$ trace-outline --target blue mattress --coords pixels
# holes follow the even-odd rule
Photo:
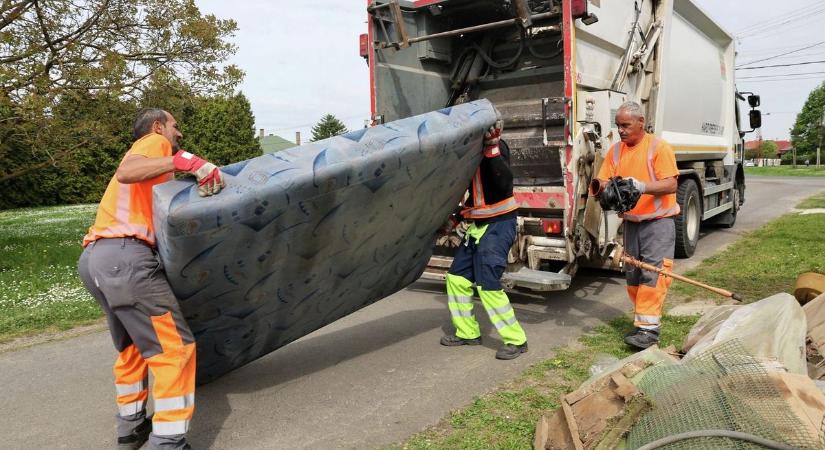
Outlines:
[[[483,132],[496,121],[497,111],[487,100],[481,100],[358,131],[223,167],[227,188],[214,197],[200,198],[192,180],[171,181],[155,188],[155,225],[159,250],[167,275],[197,342],[198,383],[207,382],[407,286],[419,277],[430,258],[435,234],[459,202],[480,161]]]

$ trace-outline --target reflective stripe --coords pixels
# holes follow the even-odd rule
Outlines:
[[[482,207],[486,205],[483,190],[483,186],[481,178],[480,167],[476,171],[472,181],[473,193],[473,201],[474,206],[478,207]]]
[[[467,208],[461,211],[462,216],[469,219],[480,219],[498,216],[518,209],[518,204],[512,196],[495,204],[487,206]]]
[[[159,436],[164,436],[184,434],[187,433],[189,426],[189,420],[183,420],[179,421],[165,422],[157,421],[153,421],[152,426],[152,433]]]
[[[480,169],[478,168],[472,180],[472,191],[473,207],[463,209],[460,214],[467,219],[481,219],[493,217],[507,213],[518,209],[518,205],[513,196],[498,202],[492,205],[487,205],[484,197],[483,186]]]
[[[190,407],[194,405],[194,392],[183,396],[174,397],[158,399],[155,399],[155,411],[164,411],[182,409]]]
[[[508,319],[498,321],[494,323],[495,327],[499,330],[507,326],[512,325],[517,323],[517,320],[515,316],[512,317]]]
[[[137,383],[129,384],[117,384],[115,385],[118,396],[122,396],[126,395],[135,394],[140,392],[146,389],[147,380],[143,380]]]
[[[639,222],[652,219],[668,217],[679,214],[681,210],[678,204],[673,207],[666,209],[661,209],[649,214],[642,214],[638,215],[625,213],[623,216],[624,219],[629,220],[635,222]]]
[[[451,317],[456,318],[466,317],[467,318],[472,318],[473,314],[472,310],[459,310],[450,308]]]
[[[509,312],[513,310],[512,306],[509,304],[506,305],[498,308],[488,308],[487,310],[489,315],[502,315]]]
[[[648,324],[653,325],[658,325],[660,322],[660,317],[651,315],[646,315],[636,314],[635,316],[635,320],[640,323]]]
[[[119,415],[122,417],[132,416],[141,412],[145,409],[145,400],[139,400],[137,401],[121,405],[118,405]]]
[[[460,296],[448,295],[448,301],[451,302],[465,304],[472,304],[473,300],[473,296]]]
[[[678,204],[670,208],[662,209],[662,196],[654,194],[653,199],[655,211],[644,214],[633,214],[625,213],[621,216],[628,221],[638,222],[654,219],[673,216],[679,214],[681,210]],[[648,173],[651,181],[658,181],[653,164],[653,159],[657,148],[661,141],[654,136],[648,149],[647,162]],[[614,146],[613,156],[615,169],[618,170],[618,166],[620,158],[621,141]],[[651,194],[643,194],[646,195],[653,195]]]

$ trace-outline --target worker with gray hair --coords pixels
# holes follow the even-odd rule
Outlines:
[[[672,271],[675,245],[675,224],[673,218],[681,211],[676,199],[678,169],[673,150],[667,142],[646,132],[644,111],[639,103],[628,101],[621,105],[617,112],[615,121],[621,140],[610,148],[597,176],[597,182],[591,183],[591,194],[599,197],[610,179],[617,176],[630,180],[641,195],[635,207],[622,214],[624,225],[624,251],[633,258],[662,269],[666,272]],[[672,279],[652,272],[648,272],[634,266],[625,265],[628,294],[635,307],[634,329],[625,336],[625,342],[634,347],[643,349],[657,343],[659,338],[663,305]]]

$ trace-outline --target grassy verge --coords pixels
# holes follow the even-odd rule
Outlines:
[[[101,314],[98,306],[82,285],[77,275],[76,262],[82,250],[81,240],[94,218],[95,208],[94,204],[45,208],[9,210],[0,212],[0,248],[3,256],[0,260],[0,342],[15,337],[42,331],[66,329],[97,319]]]
[[[500,387],[494,392],[475,399],[469,406],[453,412],[434,427],[410,437],[406,442],[391,449],[431,450],[436,449],[514,449],[531,448],[536,423],[540,416],[558,408],[560,396],[575,389],[590,376],[589,369],[600,353],[622,358],[630,355],[631,351],[623,342],[623,333],[633,326],[629,317],[620,317],[580,338],[577,344],[557,351],[555,357],[532,366],[514,380]],[[790,291],[798,273],[812,270],[825,272],[825,241],[819,237],[823,218],[821,214],[807,215],[792,213],[775,220],[742,238],[720,254],[706,260],[687,275],[745,294],[751,302],[779,292]],[[660,346],[675,345],[679,347],[699,316],[683,317],[664,316]],[[711,298],[711,294],[683,283],[674,283],[671,289],[674,295],[689,298]],[[798,208],[825,208],[825,192],[801,202]]]
[[[540,416],[558,408],[560,396],[575,389],[590,376],[589,369],[600,353],[621,358],[629,356],[632,352],[623,342],[623,334],[633,326],[630,318],[620,317],[580,338],[576,346],[559,350],[553,358],[531,366],[521,376],[492,393],[478,398],[466,408],[455,411],[434,427],[413,436],[405,443],[392,449],[428,450],[433,449],[519,449],[532,448],[536,422]],[[662,346],[674,345],[680,346],[683,339],[698,317],[667,317],[663,318]]]
[[[795,169],[791,166],[761,167],[745,167],[745,175],[772,176],[786,176],[809,177],[825,177],[825,167],[821,167],[818,171],[814,166],[808,167],[798,165]]]
[[[701,265],[686,273],[686,276],[744,295],[746,302],[756,301],[778,292],[791,292],[798,274],[810,271],[825,273],[825,241],[822,237],[823,214],[804,215],[791,213],[774,220],[740,239],[722,252],[704,261]],[[685,283],[674,283],[670,290],[674,295],[685,298],[700,298],[717,299],[713,294]],[[796,206],[802,209],[825,208],[825,191],[805,200]]]

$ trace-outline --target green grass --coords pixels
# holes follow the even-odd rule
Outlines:
[[[96,205],[69,206],[0,211],[0,248],[3,256],[0,260],[0,341],[23,335],[49,330],[67,329],[99,318],[101,314],[99,307],[82,285],[77,275],[76,262],[82,250],[81,240],[94,218]]]
[[[796,170],[791,166],[759,167],[745,167],[745,175],[774,176],[787,176],[810,177],[825,177],[825,164],[818,171],[814,166],[806,167],[798,164]]]
[[[632,327],[631,318],[620,317],[580,338],[577,345],[557,351],[554,358],[533,365],[527,369],[515,380],[500,387],[493,393],[476,398],[469,406],[453,412],[436,426],[413,436],[403,444],[390,448],[417,450],[448,449],[523,449],[532,448],[536,423],[541,415],[547,415],[559,407],[560,396],[574,390],[590,376],[590,368],[598,354],[607,354],[621,359],[630,355],[634,352],[622,342],[624,333]],[[699,316],[676,317],[664,316],[661,343],[663,347],[673,344],[679,346]]]
[[[797,208],[802,209],[810,209],[825,208],[825,190],[815,195],[804,200],[799,204],[798,203]]]
[[[819,214],[804,215],[791,213],[774,220],[741,238],[724,251],[709,258],[685,275],[708,284],[744,295],[746,302],[752,302],[780,292],[791,292],[798,274],[809,271],[825,273],[825,240],[822,236],[825,215]],[[713,294],[685,283],[674,282],[670,290],[675,296],[694,299],[699,298],[717,299]],[[820,193],[801,202],[797,207],[807,209],[825,207],[825,193]]]

